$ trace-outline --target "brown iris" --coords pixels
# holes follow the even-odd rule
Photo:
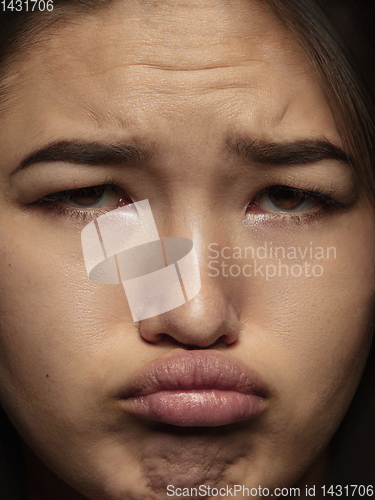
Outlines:
[[[278,189],[277,191],[269,194],[270,200],[279,208],[285,210],[292,210],[298,208],[300,204],[304,202],[306,198],[300,194],[291,189]]]
[[[102,198],[106,188],[98,187],[94,187],[92,188],[84,188],[76,191],[78,193],[73,193],[66,199],[77,205],[83,206],[95,204]]]

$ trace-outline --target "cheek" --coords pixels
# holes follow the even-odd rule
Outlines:
[[[266,372],[271,386],[275,387],[274,403],[277,408],[278,420],[272,424],[280,436],[294,440],[311,437],[318,431],[322,437],[320,444],[327,441],[340,422],[354,394],[364,367],[372,336],[375,295],[374,259],[373,250],[375,243],[373,221],[370,215],[362,212],[337,221],[330,227],[310,231],[298,230],[283,233],[276,230],[263,230],[262,241],[271,241],[274,247],[298,248],[307,253],[303,259],[297,252],[297,258],[281,258],[281,264],[288,266],[289,276],[284,267],[282,276],[258,278],[258,287],[253,283],[248,285],[249,292],[246,309],[246,324],[248,333],[243,340],[245,351],[258,353],[255,367]],[[295,274],[299,275],[298,266],[302,271],[302,276],[291,276],[291,270],[295,264]],[[313,265],[322,266],[315,277],[312,271]],[[303,267],[305,263],[310,265],[308,278]],[[265,264],[278,265],[277,260],[269,259]],[[313,248],[313,259],[310,259],[310,248]]]
[[[75,411],[80,411],[77,403],[78,387],[87,385],[91,373],[96,381],[100,358],[99,353],[106,352],[125,331],[134,329],[123,288],[119,285],[100,286],[88,281],[82,254],[79,231],[69,232],[63,241],[57,231],[50,234],[34,226],[32,230],[19,226],[16,234],[22,235],[22,244],[3,234],[3,241],[8,241],[8,245],[1,248],[0,255],[2,280],[0,286],[0,392],[3,403],[21,405],[23,413],[38,412],[38,408],[58,409],[63,404],[76,406]]]

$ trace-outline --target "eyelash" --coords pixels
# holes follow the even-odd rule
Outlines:
[[[340,206],[341,204],[336,200],[332,198],[332,196],[336,190],[336,188],[331,188],[329,192],[325,194],[324,190],[319,187],[312,188],[306,189],[298,187],[294,187],[291,185],[286,184],[284,185],[276,185],[270,186],[266,188],[256,195],[255,202],[264,194],[275,194],[280,192],[284,190],[287,190],[296,195],[306,199],[321,201],[329,205],[335,205]]]
[[[255,213],[247,210],[247,215],[260,218],[265,221],[276,221],[296,223],[312,222],[318,220],[325,215],[347,206],[331,196],[337,191],[337,187],[333,186],[328,190],[319,186],[308,186],[300,187],[298,184],[297,187],[289,182],[285,181],[285,184],[280,184],[267,187],[257,194],[253,201],[248,205],[248,209],[254,203],[256,204],[263,194],[275,194],[283,190],[286,190],[295,195],[301,197],[301,202],[304,200],[311,200],[322,204],[314,210],[310,211],[297,212],[271,212]]]
[[[324,205],[321,208],[313,212],[300,213],[274,212],[265,213],[264,215],[269,215],[275,217],[291,218],[296,219],[310,218],[315,215],[321,215],[322,212],[331,211],[343,207],[344,205],[332,197],[337,188],[333,186],[331,188],[328,192],[324,189],[318,186],[314,187],[308,187],[308,189],[297,186],[297,187],[285,181],[285,184],[281,184],[269,186],[258,193],[254,199],[249,203],[248,207],[253,204],[257,204],[260,199],[264,194],[274,195],[284,191],[297,196],[304,200],[310,200],[320,202]]]
[[[67,207],[59,206],[56,202],[71,198],[75,196],[84,196],[90,194],[95,194],[99,195],[103,193],[107,190],[110,190],[121,195],[125,198],[127,197],[117,182],[113,182],[109,183],[106,183],[94,186],[89,186],[81,188],[61,191],[47,195],[37,201],[35,204],[53,212],[61,213],[80,221],[92,220],[103,214],[104,214],[113,209],[113,207],[109,209],[108,208],[98,209],[82,209],[71,207]]]
[[[48,195],[38,200],[35,204],[48,210],[62,213],[82,221],[95,218],[113,209],[114,208],[92,209],[83,209],[59,206],[56,202],[76,196],[86,196],[94,194],[100,195],[107,190],[111,190],[125,198],[128,197],[116,182],[112,182],[99,185],[56,192]],[[315,200],[324,204],[321,208],[313,212],[302,213],[270,212],[263,214],[268,216],[302,220],[321,214],[329,210],[333,210],[344,206],[340,202],[331,197],[336,190],[334,186],[327,193],[318,186],[313,188],[306,189],[286,183],[284,184],[269,186],[258,193],[248,206],[256,202],[265,194],[276,194],[286,190],[304,199]]]

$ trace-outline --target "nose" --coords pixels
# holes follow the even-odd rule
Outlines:
[[[179,307],[158,316],[140,321],[140,333],[145,341],[155,344],[167,341],[177,343],[188,349],[200,348],[207,348],[219,344],[229,346],[237,341],[240,329],[240,322],[233,306],[225,295],[225,291],[221,287],[218,279],[207,276],[201,276],[201,289],[197,296],[185,304]]]

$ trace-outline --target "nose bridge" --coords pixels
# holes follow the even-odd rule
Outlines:
[[[225,239],[225,231],[220,221],[206,213],[200,213],[199,210],[207,209],[207,204],[201,203],[200,208],[196,206],[191,214],[182,211],[182,203],[178,208],[169,210],[168,216],[164,214],[164,218],[160,215],[156,217],[156,224],[163,218],[159,225],[161,229],[159,233],[165,243],[173,243],[173,239],[191,239],[199,267],[200,291],[192,298],[182,305],[164,313],[144,320],[140,322],[140,331],[145,340],[154,343],[158,342],[162,336],[166,336],[181,344],[203,348],[207,347],[220,341],[228,345],[234,342],[238,337],[240,329],[239,313],[232,299],[236,294],[230,294],[230,287],[234,285],[221,277],[210,275],[208,267],[208,256],[211,243],[218,239]],[[187,281],[181,280],[185,286]],[[164,237],[165,232],[168,236]]]

